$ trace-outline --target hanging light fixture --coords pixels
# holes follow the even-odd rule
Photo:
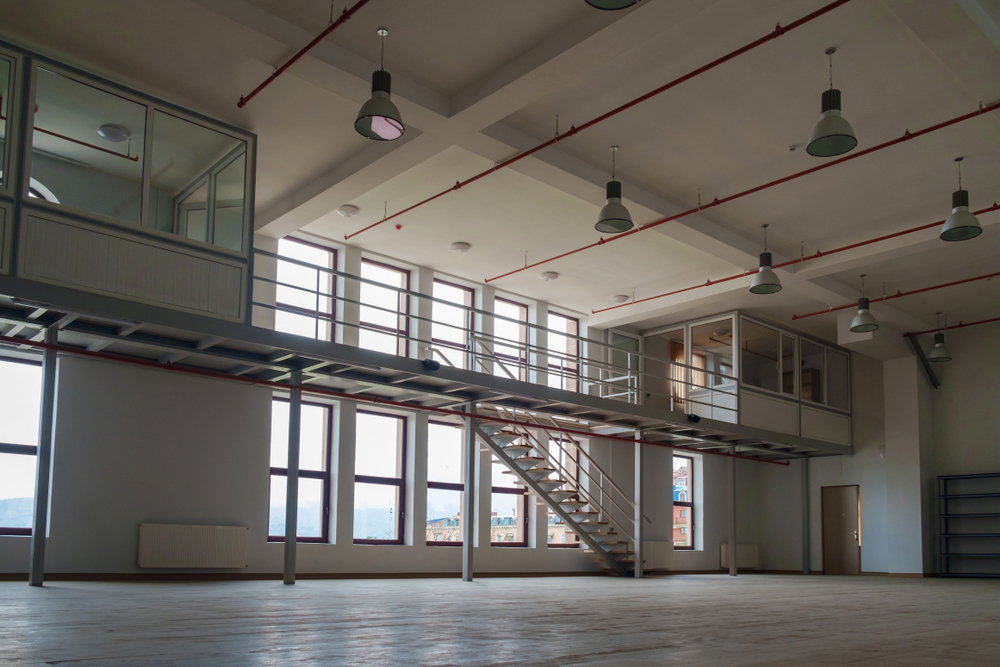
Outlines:
[[[618,146],[611,146],[613,162],[612,179],[607,185],[607,202],[600,212],[595,227],[600,233],[621,233],[629,230],[634,226],[627,208],[621,202],[621,183],[615,180],[615,154],[618,150]]]
[[[830,58],[830,89],[824,92],[822,96],[822,117],[815,127],[809,139],[806,150],[811,155],[819,157],[832,157],[847,153],[856,147],[858,143],[853,130],[848,121],[841,116],[841,91],[833,88],[832,67],[832,56],[836,51],[836,47],[830,47],[825,52]]]
[[[382,53],[380,63],[380,69],[374,72],[372,79],[372,97],[362,106],[355,123],[355,128],[363,137],[378,141],[391,141],[399,138],[405,130],[400,114],[394,103],[390,100],[391,82],[391,76],[384,68],[384,38],[387,34],[387,29],[379,28],[376,33],[382,38]]]
[[[627,8],[636,4],[641,0],[586,0],[587,4],[598,9],[605,10],[618,10]]]
[[[962,189],[961,182],[961,163],[964,157],[959,157],[954,160],[959,165],[959,189],[953,193],[953,208],[952,213],[947,219],[938,238],[947,241],[963,241],[978,237],[982,232],[981,226],[975,215],[970,212],[968,191]]]
[[[862,333],[873,332],[879,328],[879,324],[869,309],[869,299],[864,296],[864,279],[867,274],[861,274],[862,288],[862,295],[858,302],[858,313],[853,319],[850,331],[854,333]]]
[[[772,254],[766,250],[766,230],[769,224],[763,224],[764,234],[764,251],[760,256],[760,266],[758,271],[751,282],[750,292],[754,294],[770,294],[778,292],[782,289],[779,278],[772,270]]]
[[[932,348],[927,355],[927,360],[931,362],[945,362],[953,360],[950,350],[946,346],[944,340],[944,334],[942,330],[934,334],[934,343]],[[941,313],[937,312],[937,325],[940,330]],[[947,328],[947,320],[945,317],[945,328]]]

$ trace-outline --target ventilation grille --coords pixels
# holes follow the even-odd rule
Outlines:
[[[138,560],[139,568],[247,568],[247,545],[249,528],[240,526],[223,526],[158,524],[142,523],[140,527]]]

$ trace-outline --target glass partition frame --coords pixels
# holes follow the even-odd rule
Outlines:
[[[823,402],[803,401],[801,404],[820,409],[832,411],[842,414],[850,415],[852,411],[851,372],[851,357],[850,352],[821,342],[812,338],[799,337],[799,343],[796,347],[796,359],[801,358],[801,342],[805,341],[823,350],[823,369],[822,378]],[[830,405],[829,387],[830,389],[829,370],[827,360],[831,352],[835,354],[846,355],[847,359],[847,375],[846,379],[847,399],[847,408],[845,409]]]
[[[0,89],[0,94],[6,102],[6,119],[0,121],[5,124],[3,147],[0,153],[0,170],[3,174],[0,184],[0,196],[13,199],[16,192],[16,176],[19,172],[18,165],[18,153],[16,149],[20,144],[22,86],[24,67],[24,58],[15,51],[0,48],[0,58],[9,64],[10,71],[7,89]]]

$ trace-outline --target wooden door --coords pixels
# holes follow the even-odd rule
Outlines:
[[[844,486],[822,487],[823,571],[829,575],[859,575],[861,571],[860,532],[860,494],[858,485]]]

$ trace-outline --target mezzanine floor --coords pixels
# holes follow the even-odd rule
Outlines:
[[[56,582],[35,590],[22,583],[0,582],[0,665],[99,665],[104,666],[223,665],[613,665],[617,667],[657,665],[908,665],[1000,665],[1000,581],[855,577],[743,575],[735,579],[719,575],[655,577],[637,581],[612,578],[489,578],[468,584],[456,579],[360,580],[308,580],[289,588],[276,581],[191,583],[98,583]]]

